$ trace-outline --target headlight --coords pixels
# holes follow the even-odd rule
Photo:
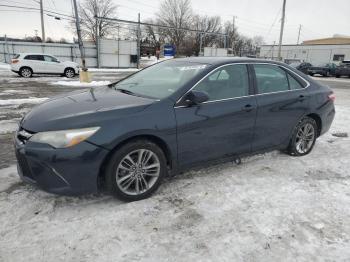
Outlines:
[[[65,148],[73,146],[85,140],[91,136],[98,131],[100,127],[90,127],[92,128],[87,128],[67,130],[56,131],[40,132],[33,135],[30,139],[31,142],[45,143],[50,145],[56,148]]]

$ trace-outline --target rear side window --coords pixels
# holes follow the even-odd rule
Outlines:
[[[253,66],[255,71],[258,91],[259,94],[269,93],[276,92],[285,91],[289,90],[289,87],[287,75],[285,71],[279,67],[277,66],[265,64],[258,64]]]
[[[213,101],[225,99],[235,98],[249,95],[249,83],[247,67],[246,65],[238,64],[236,65],[230,65],[222,67],[216,70],[201,81],[194,89],[194,90],[206,92],[209,97],[209,101]]]
[[[44,61],[44,57],[41,55],[28,55],[23,59],[28,60],[33,60]]]

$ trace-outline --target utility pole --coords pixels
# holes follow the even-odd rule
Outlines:
[[[281,53],[281,48],[283,36],[284,25],[285,19],[285,14],[286,0],[283,0],[282,16],[281,21],[280,35],[279,40],[278,56],[278,60],[280,61],[282,60]]]
[[[83,45],[82,37],[81,36],[80,21],[78,11],[77,4],[76,0],[73,0],[75,15],[75,20],[77,32],[79,48],[80,49],[82,64],[82,69],[83,71],[87,71],[85,59],[85,51]]]
[[[301,30],[302,25],[300,24],[299,28],[297,41],[297,45],[299,45],[299,42]]]
[[[99,26],[98,22],[100,21],[96,18],[95,19],[95,43],[96,47],[97,63],[97,68],[100,68],[100,51],[99,34]],[[97,17],[97,13],[96,12],[95,17]]]
[[[44,44],[45,40],[45,34],[44,19],[43,3],[43,0],[40,0],[40,6],[41,22],[42,37],[42,41]]]
[[[140,13],[138,13],[138,20],[137,37],[137,68],[141,67],[140,66],[141,49],[140,39],[141,37],[141,31],[140,22],[141,24],[140,17]]]

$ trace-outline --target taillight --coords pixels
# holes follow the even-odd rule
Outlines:
[[[335,94],[333,93],[332,93],[328,95],[328,99],[334,102],[336,97],[335,98]]]
[[[15,64],[19,62],[19,60],[17,59],[12,59],[11,62],[13,64]]]

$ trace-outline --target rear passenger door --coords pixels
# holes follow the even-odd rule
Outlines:
[[[307,83],[299,77],[290,71],[277,65],[269,64],[254,64],[253,67],[255,74],[255,81],[257,104],[257,115],[255,133],[253,147],[253,151],[267,149],[286,145],[289,141],[292,130],[302,116],[308,112],[309,97],[305,89]]]
[[[45,72],[44,62],[44,58],[43,55],[39,55],[33,54],[34,55],[29,55],[25,56],[24,61],[25,59],[25,65],[30,67],[33,71],[35,73],[41,73]]]

